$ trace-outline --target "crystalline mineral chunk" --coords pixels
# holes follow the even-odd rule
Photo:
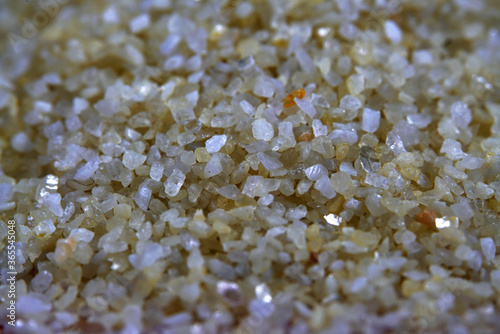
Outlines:
[[[255,109],[252,104],[251,104],[247,101],[246,100],[242,100],[240,103],[240,105],[244,112],[248,114],[249,116],[253,116],[255,113]]]
[[[341,99],[340,103],[340,107],[346,109],[353,111],[356,111],[362,107],[362,105],[361,101],[357,98],[351,95],[346,95]]]
[[[388,182],[387,178],[383,176],[373,172],[371,172],[366,174],[365,181],[366,183],[375,187],[381,188],[384,189],[389,189]]]
[[[488,261],[493,261],[495,257],[496,251],[496,246],[492,238],[490,237],[485,237],[487,238],[482,238],[480,239],[480,243],[482,251],[483,254]]]
[[[352,163],[346,162],[342,162],[339,167],[340,171],[341,171],[353,176],[357,176],[357,172],[355,168],[353,167]]]
[[[375,132],[379,127],[380,121],[380,115],[381,117],[380,111],[369,109],[371,108],[364,108],[363,110],[362,123],[361,128],[365,131],[371,133]]]
[[[328,170],[324,166],[320,164],[316,164],[304,170],[307,178],[312,181],[316,181],[320,179],[323,175],[324,176],[328,175]]]
[[[451,205],[451,208],[459,219],[463,221],[467,221],[468,220],[474,216],[474,212],[469,203],[465,202],[454,203],[456,204]]]
[[[433,54],[428,50],[415,50],[413,53],[413,63],[419,65],[429,65],[433,63]]]
[[[184,59],[182,55],[173,55],[166,59],[163,66],[165,70],[170,71],[178,69],[183,65]]]
[[[396,156],[406,151],[404,144],[400,136],[394,131],[390,131],[387,135],[386,139],[386,143],[389,148],[396,154]]]
[[[148,156],[140,154],[134,151],[128,150],[127,149],[124,153],[122,161],[123,161],[123,165],[128,169],[130,170],[134,170],[145,162]]]
[[[237,62],[237,66],[240,71],[245,71],[250,68],[255,64],[255,61],[252,55],[250,55],[246,57],[241,59]]]
[[[232,184],[221,187],[216,191],[222,196],[226,198],[235,200],[237,196],[240,192],[237,186]]]
[[[221,173],[223,169],[221,164],[221,160],[219,156],[215,154],[211,158],[207,163],[205,167],[204,174],[206,178],[212,177],[217,175]]]
[[[26,315],[33,314],[46,313],[50,311],[53,306],[49,303],[44,301],[38,297],[31,294],[30,294],[20,296],[19,297],[16,303],[16,310],[21,314]]]
[[[260,118],[259,118],[252,123],[252,132],[255,139],[259,140],[270,141],[274,136],[274,129],[271,123],[270,123],[264,119]]]
[[[312,73],[314,70],[314,65],[312,60],[310,56],[307,51],[300,47],[294,51],[296,59],[297,59],[302,69],[307,73]]]
[[[220,150],[225,144],[227,140],[227,136],[225,135],[214,135],[214,136],[206,141],[205,146],[209,154],[210,153],[211,154],[219,152]]]
[[[305,98],[300,99],[296,97],[294,100],[298,107],[304,112],[311,117],[313,117],[315,116],[317,111],[312,102],[308,97],[303,97]]]
[[[139,207],[140,208],[144,211],[147,211],[149,203],[150,202],[152,193],[152,189],[148,187],[149,183],[145,181],[140,185],[138,190],[135,196],[134,195],[134,200]]]
[[[138,33],[146,29],[150,24],[150,18],[148,14],[141,14],[130,21],[129,27],[131,32],[134,33]]]
[[[457,160],[462,159],[465,155],[466,154],[462,151],[462,147],[461,143],[455,140],[451,139],[446,139],[443,143],[441,148],[440,153],[446,153],[446,155],[449,159],[453,160]]]
[[[335,198],[336,194],[336,193],[334,189],[330,180],[327,175],[323,175],[322,177],[317,180],[314,186],[315,189],[319,191],[322,195],[329,199]]]
[[[63,217],[63,210],[61,206],[61,195],[58,193],[51,193],[47,192],[44,188],[40,192],[40,202],[55,215],[59,217]]]
[[[339,226],[342,224],[343,218],[337,215],[333,214],[328,214],[330,215],[325,215],[324,218],[328,224],[335,226]]]
[[[272,302],[272,298],[270,289],[269,288],[266,283],[261,283],[255,287],[255,290],[256,298],[261,301],[265,303],[269,303]]]
[[[358,140],[358,135],[355,131],[349,130],[335,129],[328,135],[332,140],[333,144],[337,145],[341,142],[345,142],[351,144],[355,144]]]
[[[331,179],[333,187],[337,193],[346,194],[353,188],[351,177],[346,173],[341,171],[336,173],[332,174]]]
[[[401,28],[393,21],[391,20],[387,20],[384,24],[384,31],[387,37],[393,44],[397,44],[401,43],[403,35]]]
[[[186,40],[188,45],[191,50],[198,54],[202,54],[206,52],[207,46],[207,34],[205,29],[204,28],[200,28],[195,31],[195,32],[187,34],[186,35]]]
[[[326,126],[322,124],[321,120],[317,119],[314,119],[312,124],[313,130],[315,137],[322,136],[326,136],[328,131],[328,130]]]
[[[283,163],[276,158],[272,157],[267,154],[262,152],[257,152],[257,156],[265,168],[270,171],[283,167]]]
[[[268,77],[264,76],[259,76],[259,77],[256,82],[254,87],[253,92],[258,96],[269,98],[273,96],[275,91],[274,86],[272,82]]]
[[[417,145],[420,141],[420,133],[416,126],[410,124],[405,120],[401,120],[394,126],[394,130],[402,140],[404,145],[406,149],[410,148],[412,146]]]
[[[462,169],[469,169],[473,170],[479,168],[484,164],[485,160],[481,158],[472,156],[473,155],[468,155],[463,157],[463,159],[456,164],[456,167]]]
[[[150,172],[150,176],[153,180],[158,181],[160,181],[163,175],[164,167],[165,166],[161,163],[157,161],[155,161],[151,166]]]
[[[442,216],[444,217],[436,218],[435,220],[435,224],[438,229],[450,228],[457,228],[459,224],[457,217],[452,217]]]
[[[160,46],[160,52],[164,55],[169,55],[177,46],[180,42],[182,38],[180,34],[169,34],[162,44]]]
[[[77,242],[84,242],[88,243],[92,240],[94,236],[94,232],[87,230],[89,229],[81,228],[76,228],[71,231],[70,236],[72,238]]]
[[[181,171],[177,169],[174,169],[171,174],[167,179],[164,184],[166,194],[171,197],[175,196],[179,193],[180,189],[184,183],[186,175]]]
[[[91,179],[94,175],[95,173],[98,169],[101,162],[100,158],[95,157],[89,161],[79,168],[77,170],[75,174],[74,179],[78,181],[85,181]]]
[[[48,220],[44,220],[37,224],[35,228],[33,230],[32,228],[32,233],[36,236],[42,238],[44,238],[51,235],[56,229],[52,220],[46,219]]]
[[[453,121],[457,126],[463,129],[467,127],[472,120],[472,116],[471,112],[469,108],[465,103],[461,101],[456,101],[451,107],[451,113]]]
[[[145,268],[153,265],[156,261],[164,256],[163,248],[159,244],[151,242],[147,242],[147,243],[142,250],[138,250],[137,254],[133,254],[129,255],[129,261],[135,269],[141,270]]]
[[[432,121],[432,119],[431,115],[425,114],[414,114],[410,115],[407,115],[407,119],[408,123],[417,127],[418,129],[422,129],[428,126]]]
[[[243,188],[242,193],[252,198],[254,197],[255,190],[256,190],[258,185],[263,181],[263,177],[258,175],[250,175],[246,180],[246,181]]]
[[[35,292],[42,293],[46,291],[49,287],[53,280],[53,275],[49,272],[44,270],[40,272],[33,278],[31,282],[31,286]]]
[[[243,301],[243,297],[238,285],[234,282],[222,281],[217,282],[217,292],[223,299],[226,302],[233,307],[241,305]]]
[[[11,144],[14,149],[19,152],[27,152],[33,149],[33,144],[30,139],[27,135],[26,133],[21,131],[14,135],[11,139]]]

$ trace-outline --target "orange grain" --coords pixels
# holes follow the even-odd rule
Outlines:
[[[282,104],[283,102],[285,108],[287,108],[296,105],[294,98],[296,97],[300,99],[301,99],[305,96],[305,92],[304,89],[300,88],[301,89],[296,90],[292,93],[285,97],[282,101]]]
[[[417,221],[425,225],[430,227],[434,227],[435,225],[435,220],[437,217],[436,213],[434,211],[430,210],[429,211],[425,210],[416,215],[416,217]]]
[[[309,132],[305,132],[299,135],[299,141],[303,142],[304,141],[308,141],[308,142],[312,140],[314,138],[312,134]]]

